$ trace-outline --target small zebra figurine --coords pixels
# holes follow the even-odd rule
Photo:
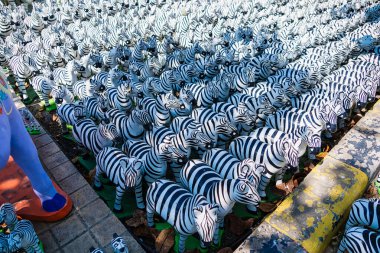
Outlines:
[[[15,252],[21,249],[23,249],[28,253],[43,253],[39,246],[39,240],[31,222],[27,220],[21,220],[15,225],[14,229],[7,237],[10,252]]]
[[[337,251],[339,253],[343,253],[347,252],[354,253],[362,253],[364,252],[379,253],[380,251],[379,247],[380,243],[380,232],[369,229],[362,227],[352,227],[346,231]]]
[[[223,228],[224,224],[224,217],[231,212],[233,207],[236,202],[249,205],[254,213],[261,199],[257,191],[253,185],[245,179],[247,175],[242,175],[241,178],[235,179],[224,179],[206,164],[198,160],[190,160],[184,167],[181,172],[180,179],[181,182],[184,187],[194,194],[200,194],[206,197],[209,202],[218,205],[218,218],[217,220],[218,226],[215,231],[213,239],[214,244],[218,246],[219,238],[219,228]]]
[[[129,252],[126,243],[122,237],[118,236],[117,232],[116,234],[115,232],[113,235],[113,238],[111,242],[111,246],[114,252],[115,253],[127,253]]]
[[[185,250],[185,243],[188,236],[197,232],[200,236],[201,242],[201,247],[207,247],[212,241],[217,224],[217,219],[218,205],[213,204],[209,204],[205,197],[198,194],[193,194],[179,185],[168,180],[159,179],[148,188],[146,200],[147,202],[147,220],[149,228],[154,226],[154,220],[153,218],[155,211],[165,220],[174,227],[180,236],[178,253],[183,253]]]
[[[348,220],[345,229],[346,231],[351,228],[357,226],[364,226],[367,228],[380,232],[380,224],[379,220],[380,216],[380,199],[357,199],[352,205]]]
[[[0,206],[0,225],[2,224],[6,224],[7,227],[12,231],[17,223],[18,221],[17,215],[13,206],[11,203],[5,203]]]
[[[142,176],[144,171],[143,166],[143,162],[135,158],[130,158],[125,155],[122,151],[116,148],[110,147],[106,147],[100,151],[96,157],[96,173],[95,177],[94,186],[99,189],[102,185],[99,177],[101,173],[106,174],[109,179],[116,185],[116,196],[114,206],[114,211],[120,212],[122,210],[121,203],[122,198],[126,189],[129,188],[134,187],[135,189],[137,208],[144,209],[145,207],[142,195]]]

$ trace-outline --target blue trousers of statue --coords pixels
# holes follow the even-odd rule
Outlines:
[[[0,105],[2,108],[2,112],[0,115],[0,170],[4,168],[6,165],[10,155],[14,158],[15,162],[19,165],[25,174],[29,179],[36,194],[40,199],[45,210],[49,212],[57,211],[63,207],[66,201],[63,196],[57,193],[50,179],[43,168],[38,156],[37,150],[31,138],[26,130],[21,116],[14,104],[11,98],[6,98]],[[13,111],[8,116],[6,112],[10,112],[11,109]]]

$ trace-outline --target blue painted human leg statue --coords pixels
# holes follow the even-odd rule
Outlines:
[[[58,194],[50,179],[43,168],[38,156],[37,150],[24,126],[23,121],[11,98],[8,96],[7,98],[0,100],[0,170],[4,168],[11,154],[15,161],[19,165],[29,179],[36,194],[41,201],[43,209],[48,212],[54,212],[63,208],[67,200],[62,195]]]

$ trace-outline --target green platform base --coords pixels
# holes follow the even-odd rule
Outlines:
[[[50,99],[49,101],[49,105],[46,106],[45,103],[45,101],[40,102],[40,106],[44,106],[45,110],[48,112],[55,111],[57,108],[56,104],[54,100],[55,99]]]
[[[85,159],[81,156],[79,156],[78,161],[84,168],[87,172],[89,172],[95,168],[96,164],[96,163],[95,159],[93,155],[90,155],[89,157]]]

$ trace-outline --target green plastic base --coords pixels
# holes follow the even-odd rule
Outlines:
[[[380,183],[376,181],[374,184],[377,190],[378,194],[380,194]]]
[[[40,104],[40,106],[44,106],[45,110],[48,112],[55,111],[57,108],[56,104],[54,100],[55,99],[50,99],[49,101],[49,105],[46,106],[45,103],[45,101],[42,101]]]
[[[89,172],[90,171],[94,169],[96,165],[96,163],[95,159],[93,155],[90,155],[89,157],[85,159],[81,156],[80,155],[78,161],[85,169],[85,170]]]
[[[76,143],[76,141],[72,135],[68,133],[69,134],[66,134],[62,135],[62,137],[68,140],[72,141]]]

